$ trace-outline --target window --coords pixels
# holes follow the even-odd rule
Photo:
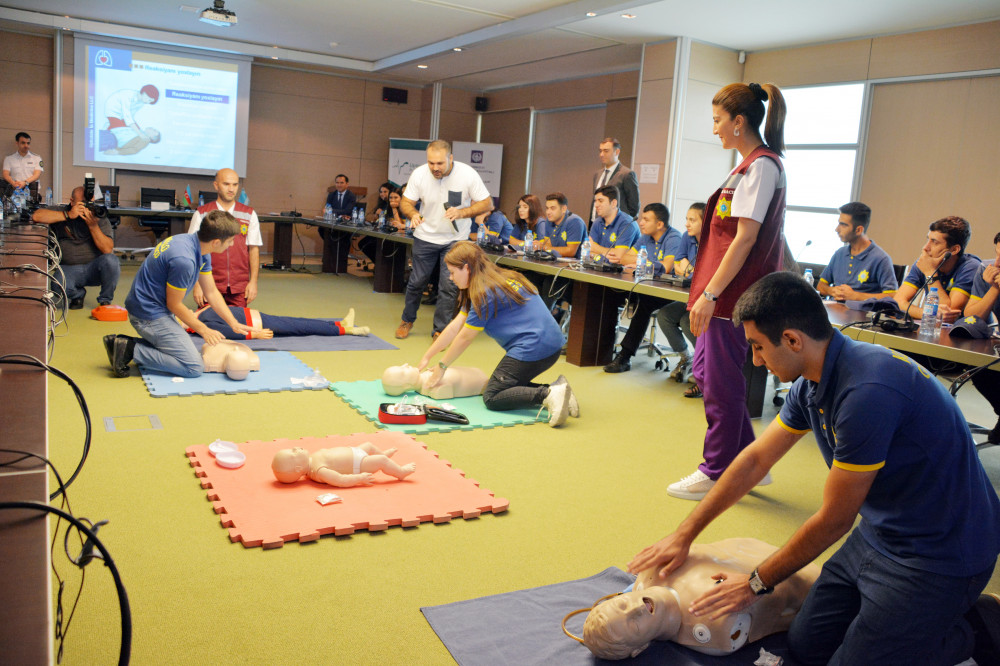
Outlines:
[[[827,264],[832,254],[843,245],[834,231],[840,206],[851,201],[858,153],[864,90],[864,84],[854,84],[782,89],[787,107],[785,134],[786,151],[784,160],[788,191],[786,205],[785,234],[791,251],[801,263]]]

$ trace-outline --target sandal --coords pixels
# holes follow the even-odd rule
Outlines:
[[[685,391],[683,395],[687,398],[703,398],[703,393],[699,386],[695,384]]]

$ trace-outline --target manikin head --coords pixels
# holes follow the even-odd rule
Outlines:
[[[419,386],[420,380],[420,374],[417,368],[408,364],[388,367],[382,375],[382,385],[385,393],[392,396],[397,396],[411,390],[415,390]]]
[[[584,643],[595,656],[606,659],[622,659],[636,656],[646,649],[653,640],[668,640],[676,635],[681,625],[681,613],[677,599],[668,587],[662,586],[617,595],[600,603],[591,610],[585,621],[583,633]]]
[[[305,448],[298,447],[279,450],[272,459],[272,471],[277,480],[282,483],[294,483],[307,473],[309,469],[309,453]]]

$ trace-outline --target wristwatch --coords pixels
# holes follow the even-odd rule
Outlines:
[[[448,366],[442,362],[440,360],[438,364],[443,371],[448,369]]]
[[[770,588],[765,585],[759,576],[758,570],[756,567],[751,574],[748,582],[751,590],[755,595],[759,596],[769,594],[773,592],[773,588]]]
[[[703,293],[704,298],[708,301],[712,302],[716,301],[718,297],[716,295],[709,291],[705,290]]]

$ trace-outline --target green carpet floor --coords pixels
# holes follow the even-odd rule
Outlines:
[[[78,381],[86,397],[95,427],[90,459],[68,493],[75,514],[109,522],[99,533],[120,568],[134,613],[133,664],[337,663],[366,664],[447,664],[452,660],[418,610],[422,607],[589,576],[611,565],[623,567],[636,552],[668,533],[695,504],[666,496],[665,486],[696,469],[705,428],[702,401],[683,398],[684,386],[671,381],[640,356],[629,373],[613,375],[560,362],[549,374],[565,373],[579,397],[583,417],[558,430],[539,425],[426,435],[419,439],[487,489],[511,501],[507,514],[323,539],[267,551],[230,542],[183,453],[186,447],[220,438],[233,441],[372,432],[375,428],[328,391],[173,398],[151,398],[137,374],[121,380],[111,376],[101,342],[103,333],[132,333],[128,323],[100,323],[87,318],[96,291],[90,290],[86,310],[70,313],[68,328],[60,328],[52,363]],[[705,531],[704,541],[747,535],[780,545],[819,506],[826,469],[809,435],[774,468],[774,483],[751,494]],[[390,341],[402,308],[402,296],[371,293],[371,279],[348,276],[264,273],[255,307],[269,313],[322,317],[342,316],[351,305],[357,309],[357,322]],[[66,641],[64,664],[113,663],[119,646],[118,608],[110,575],[97,563],[89,567],[84,592]],[[332,380],[376,379],[387,365],[418,361],[430,341],[431,307],[423,306],[410,338],[396,351],[295,353]],[[71,391],[56,379],[50,382],[50,452],[59,470],[68,476],[78,460],[84,429]],[[461,359],[490,371],[502,355],[498,346],[482,335]],[[66,601],[71,600],[80,577],[60,553],[55,564],[69,580]],[[1000,446],[982,453],[995,484],[1000,485]],[[125,267],[116,302],[122,303],[136,268]],[[106,432],[104,418],[117,417],[118,432]],[[163,429],[148,429],[146,415],[156,415]],[[760,430],[775,414],[769,409],[754,426]],[[1000,593],[1000,577],[995,576],[989,589]]]

